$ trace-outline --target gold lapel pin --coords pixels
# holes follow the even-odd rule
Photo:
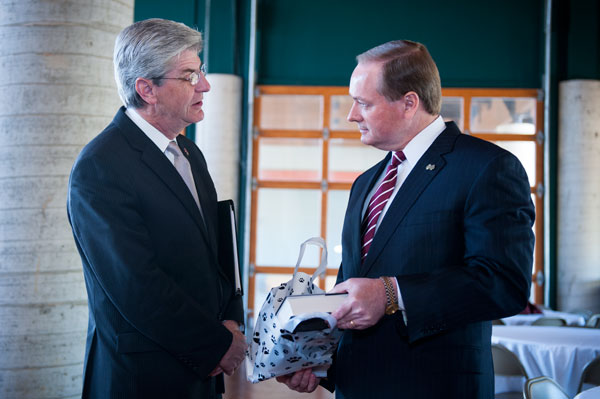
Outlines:
[[[435,169],[435,164],[429,164],[426,166],[426,170],[430,171]]]

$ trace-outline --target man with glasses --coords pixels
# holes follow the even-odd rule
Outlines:
[[[219,398],[223,388],[223,373],[232,374],[244,358],[246,343],[239,326],[243,319],[241,297],[234,296],[232,283],[221,269],[217,257],[217,234],[220,227],[216,218],[217,196],[203,156],[193,142],[179,134],[185,127],[203,119],[203,94],[211,88],[204,75],[204,67],[198,55],[202,48],[202,34],[179,23],[158,19],[151,19],[132,24],[121,32],[116,41],[114,55],[115,76],[120,96],[125,106],[119,110],[110,125],[84,148],[74,164],[70,179],[67,205],[74,236],[82,261],[89,302],[89,322],[83,380],[83,398]]]

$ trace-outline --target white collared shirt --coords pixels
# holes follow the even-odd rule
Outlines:
[[[406,158],[398,167],[396,184],[392,194],[385,206],[376,224],[376,232],[399,189],[406,179],[409,174],[422,156],[445,128],[445,123],[440,115],[435,120],[413,138],[406,146],[403,151]],[[374,185],[371,191],[368,195],[363,206],[361,219],[363,218],[371,198],[379,186],[385,175],[388,167],[391,162],[391,157],[390,160]]]
[[[446,127],[442,117],[438,116],[435,120],[413,138],[402,151],[407,159],[398,166],[396,184],[392,194],[385,206],[377,222],[375,231],[376,233],[386,213],[393,201],[399,189],[422,156],[437,138],[445,129]],[[361,221],[367,209],[368,204],[386,174],[387,168],[391,161],[391,156],[390,160],[379,177],[373,188],[367,197],[363,206]],[[402,296],[396,278],[395,280],[399,307],[402,312],[405,323],[407,323],[405,308]]]
[[[131,119],[134,124],[140,128],[146,135],[160,150],[170,161],[174,165],[174,155],[166,151],[170,141],[175,141],[169,139],[162,133],[148,122],[133,108],[127,108],[125,112],[127,116]]]

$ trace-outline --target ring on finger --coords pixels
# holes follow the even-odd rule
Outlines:
[[[351,327],[354,328],[356,327],[355,323],[352,319],[350,322]]]

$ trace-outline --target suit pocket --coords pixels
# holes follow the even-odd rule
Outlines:
[[[122,333],[117,335],[117,352],[125,354],[126,353],[134,353],[147,352],[162,351],[162,348],[155,343],[144,336],[136,332],[130,332],[128,333]]]

